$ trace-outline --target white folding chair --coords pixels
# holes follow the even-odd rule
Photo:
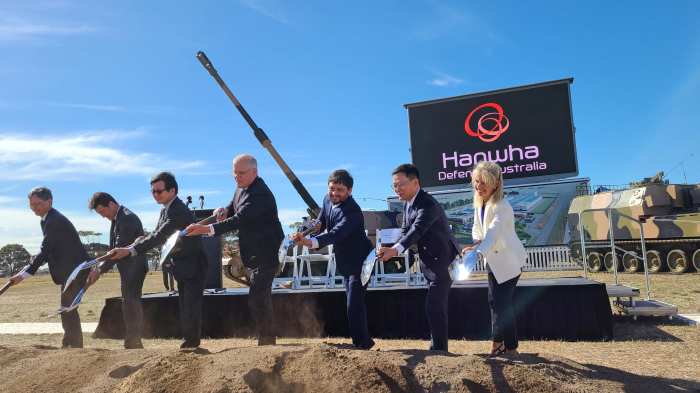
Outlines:
[[[342,275],[336,274],[337,266],[336,258],[334,252],[329,261],[326,274],[326,288],[335,288],[337,280],[341,280],[342,285],[344,286],[344,280],[343,282],[344,277]]]
[[[409,286],[411,279],[409,266],[410,266],[408,249],[396,256],[404,259],[405,271],[404,273],[385,273],[385,265],[383,261],[380,261],[375,264],[374,271],[374,277],[371,283],[372,286],[376,286],[378,281],[381,280],[382,285],[386,285],[387,282],[400,282],[405,281],[406,286]],[[376,244],[375,246],[377,250],[385,244],[395,244],[401,231],[401,228],[393,228],[389,229],[378,229],[376,233]]]
[[[294,282],[295,289],[300,289],[303,281],[308,281],[310,289],[314,287],[314,284],[327,285],[328,269],[334,259],[333,254],[333,245],[328,245],[328,254],[310,254],[308,247],[304,246],[301,255],[298,255],[295,260],[295,284]],[[311,266],[311,262],[326,262],[326,271],[324,275],[313,275]],[[306,266],[307,276],[304,276],[304,266]]]
[[[296,280],[296,262],[298,251],[298,246],[290,246],[293,247],[293,256],[286,255],[284,263],[282,266],[282,270],[286,267],[287,263],[291,263],[293,267],[292,272],[292,277],[278,277],[274,278],[273,283],[273,288],[278,288],[283,285],[288,284],[291,280],[292,284],[292,287],[294,287],[294,283]]]

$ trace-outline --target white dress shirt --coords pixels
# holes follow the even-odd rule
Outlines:
[[[167,211],[175,199],[174,197],[168,204],[164,205],[161,211],[161,214],[167,214]],[[129,248],[129,250],[132,256],[136,256],[137,254],[133,246]]]
[[[312,248],[317,249],[319,248],[319,245],[317,239],[314,237],[310,239],[312,244]],[[340,203],[332,206],[332,210],[338,207]]]
[[[404,247],[400,244],[398,243],[392,247],[398,251],[399,255],[400,254],[404,251]],[[420,190],[420,187],[419,189],[411,200],[409,202],[408,201],[407,208],[412,206]],[[404,211],[404,214],[407,214],[407,211]]]
[[[208,235],[209,237],[214,236],[215,232],[213,225],[215,224],[210,224],[208,225],[210,232]],[[245,191],[247,191],[247,188],[242,189]],[[207,235],[206,233],[205,236]]]
[[[23,272],[19,275],[24,279],[25,279],[33,275],[31,274],[30,274],[25,271],[26,272]],[[46,214],[41,217],[41,221],[45,223],[46,217],[48,215],[48,211]]]

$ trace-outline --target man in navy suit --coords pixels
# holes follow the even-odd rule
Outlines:
[[[144,349],[141,340],[141,335],[143,320],[142,297],[142,290],[144,281],[149,268],[146,253],[131,257],[126,257],[118,261],[113,259],[105,261],[101,266],[90,273],[89,278],[92,285],[99,279],[101,275],[110,271],[116,263],[120,276],[120,284],[122,296],[122,309],[126,334],[124,344],[125,349]],[[89,201],[88,208],[95,211],[103,217],[111,221],[109,244],[110,248],[128,247],[144,236],[142,223],[138,216],[126,207],[120,204],[109,194],[105,192],[96,192]]]
[[[328,195],[324,198],[323,207],[318,218],[320,225],[319,232],[328,231],[309,239],[301,237],[299,233],[293,235],[292,240],[297,241],[301,245],[318,249],[334,243],[334,251],[338,269],[344,280],[347,298],[347,313],[353,344],[359,349],[370,349],[375,344],[368,332],[366,312],[364,301],[367,285],[363,286],[361,282],[361,272],[363,263],[372,248],[372,244],[365,234],[363,215],[361,209],[351,195],[353,184],[353,177],[345,170],[336,170],[330,176],[328,182]]]
[[[378,251],[384,255],[379,260],[387,260],[397,255],[417,243],[421,262],[420,266],[429,284],[428,293],[426,300],[426,311],[431,331],[431,350],[437,350],[448,351],[447,324],[447,300],[452,281],[449,275],[448,268],[460,251],[457,241],[450,227],[445,213],[437,201],[429,194],[420,188],[418,169],[412,164],[402,164],[392,172],[393,178],[393,188],[401,200],[405,201],[402,228],[399,240],[393,247],[383,247]]]
[[[35,274],[39,267],[48,262],[49,272],[54,283],[61,286],[61,307],[69,307],[85,284],[88,276],[88,270],[80,272],[72,284],[66,289],[66,282],[74,269],[81,263],[91,260],[73,224],[57,210],[52,207],[53,200],[51,190],[42,186],[31,189],[29,196],[29,206],[35,214],[41,218],[41,229],[44,237],[39,250],[36,255],[32,256],[29,266],[26,271],[9,279],[14,284],[18,284],[24,279]],[[83,348],[83,337],[78,310],[75,309],[69,312],[60,314],[63,329],[65,333],[62,342],[62,348]]]

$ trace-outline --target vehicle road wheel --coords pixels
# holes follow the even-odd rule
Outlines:
[[[681,274],[687,271],[689,267],[689,261],[686,253],[679,249],[674,249],[668,253],[667,258],[667,263],[671,272],[677,274]]]
[[[325,272],[324,268],[318,265],[313,265],[311,268],[312,277],[313,276],[325,276]]]
[[[392,260],[385,262],[384,272],[387,274],[395,274],[399,272],[399,268],[397,262]]]
[[[698,273],[699,271],[700,273],[700,249],[699,249],[694,252],[692,262],[693,260],[693,265]]]
[[[290,266],[286,266],[280,275],[280,277],[293,277],[293,265],[291,264],[287,264]]]
[[[646,253],[647,263],[648,269],[650,273],[657,273],[663,270],[665,266],[665,263],[660,253],[655,250],[651,250]]]
[[[604,264],[607,270],[611,271],[615,270],[613,264],[613,252],[607,252],[604,258]],[[614,255],[616,256],[617,268],[618,273],[621,269],[620,268],[620,259],[619,255]]]
[[[588,264],[590,270],[596,272],[600,271],[603,267],[603,258],[600,253],[594,252],[590,252],[592,253],[589,253],[587,258]]]
[[[625,271],[632,273],[637,272],[639,269],[641,265],[641,260],[629,254],[624,254],[622,258],[622,263]]]

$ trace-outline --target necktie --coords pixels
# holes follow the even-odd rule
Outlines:
[[[110,248],[114,248],[115,247],[116,235],[115,231],[116,225],[116,216],[114,220],[112,220],[110,232]]]
[[[159,228],[161,227],[166,220],[167,218],[167,209],[163,208],[161,211],[157,226]]]

